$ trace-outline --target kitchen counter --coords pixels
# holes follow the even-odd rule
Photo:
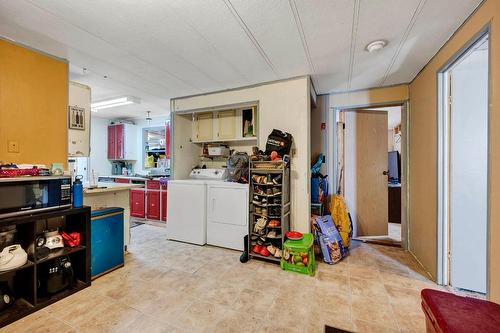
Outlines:
[[[98,188],[95,188],[91,189],[87,187],[84,187],[84,195],[89,195],[98,193],[113,192],[128,190],[132,188],[137,188],[144,187],[144,185],[143,184],[121,183],[109,183],[99,182],[98,184]]]

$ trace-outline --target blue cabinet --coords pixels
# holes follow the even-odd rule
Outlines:
[[[112,207],[98,210],[92,211],[91,216],[91,275],[93,279],[112,270],[124,266],[124,208]]]

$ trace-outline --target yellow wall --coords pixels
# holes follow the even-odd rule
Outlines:
[[[0,39],[0,161],[19,163],[43,163],[49,165],[54,162],[67,163],[67,117],[68,95],[68,62],[56,59]],[[8,141],[17,141],[19,145],[19,153],[8,153]]]
[[[500,141],[500,6],[500,0],[486,0],[482,6],[439,52],[410,85],[410,99],[411,105],[410,122],[410,224],[411,250],[432,275],[436,277],[437,241],[436,229],[437,225],[437,93],[437,71],[445,64],[477,33],[487,24],[491,22],[491,64],[490,71],[491,75],[490,88],[491,92],[490,111],[490,145],[489,234],[489,296],[492,301],[500,302]]]

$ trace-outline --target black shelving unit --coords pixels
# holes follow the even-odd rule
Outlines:
[[[81,245],[73,248],[67,247],[52,250],[48,257],[37,260],[29,257],[25,265],[6,271],[0,272],[0,281],[7,283],[12,291],[16,300],[14,304],[0,312],[0,327],[2,327],[85,288],[91,285],[90,264],[90,217],[91,211],[90,207],[84,207],[59,210],[55,210],[37,214],[0,219],[0,226],[16,225],[17,230],[15,243],[20,245],[26,251],[37,235],[41,233],[49,226],[53,228],[57,227],[67,233],[79,232],[81,236]],[[64,290],[56,294],[44,295],[38,291],[40,272],[54,260],[67,255],[71,261],[76,282],[73,288]]]
[[[273,262],[279,263],[281,258],[278,258],[272,255],[268,256],[264,256],[253,252],[252,235],[256,235],[254,232],[254,227],[258,218],[266,218],[265,237],[265,243],[269,243],[283,250],[283,244],[285,240],[285,233],[290,230],[290,216],[291,212],[290,193],[290,163],[288,157],[284,160],[274,161],[250,161],[250,209],[248,246],[249,258],[255,258]],[[255,175],[267,177],[269,174],[271,180],[281,175],[281,180],[278,184],[272,183],[261,183],[255,181]],[[279,220],[281,223],[279,227],[273,227],[268,225],[270,220]],[[266,204],[254,203],[254,196],[261,199],[266,198]],[[275,238],[267,237],[268,233],[273,230],[280,235]],[[273,188],[279,188],[279,194],[267,194],[268,189],[273,190]],[[270,209],[278,211],[270,215]],[[268,210],[264,215],[262,208]],[[277,198],[279,200],[279,204],[274,203]],[[258,212],[259,208],[261,212]]]

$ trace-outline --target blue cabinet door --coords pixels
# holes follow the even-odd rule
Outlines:
[[[124,224],[123,209],[115,209],[114,210],[106,209],[93,212],[91,222],[91,276],[94,277],[118,267],[123,266],[124,260]]]

